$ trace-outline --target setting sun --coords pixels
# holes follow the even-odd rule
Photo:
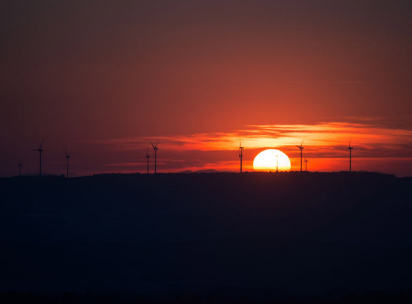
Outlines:
[[[253,169],[256,171],[288,171],[291,169],[291,165],[289,157],[284,153],[279,150],[275,149],[268,149],[259,153],[255,158],[253,162]]]

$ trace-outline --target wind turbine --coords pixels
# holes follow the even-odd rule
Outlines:
[[[68,155],[67,150],[68,149],[65,149],[66,161],[66,176],[68,179],[69,175],[69,163],[70,155]]]
[[[149,174],[149,162],[150,156],[148,152],[148,148],[146,151],[146,156],[145,157],[147,161],[147,174]]]
[[[303,145],[304,140],[302,140],[302,142],[300,146],[296,146],[300,149],[301,158],[300,163],[300,170],[302,173],[302,167],[303,151],[304,148]]]
[[[42,147],[44,140],[45,139],[43,139],[38,149],[33,149],[34,151],[38,151],[39,153],[39,176],[43,175],[42,174],[42,151],[43,151]]]
[[[240,145],[238,150],[238,154],[240,159],[240,173],[244,172],[243,171],[243,155],[244,147],[241,146],[241,142],[240,140]]]
[[[351,142],[350,140],[348,147],[349,152],[350,156],[350,161],[349,172],[351,172],[351,162],[352,156],[351,156],[353,148],[352,146],[351,148]]]
[[[154,150],[155,164],[155,169],[154,173],[157,174],[157,157],[158,143],[156,144],[151,143],[152,146]]]
[[[308,171],[308,161],[309,160],[305,159],[305,171]]]

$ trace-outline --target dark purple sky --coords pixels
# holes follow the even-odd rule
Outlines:
[[[60,173],[52,163],[59,164],[65,145],[74,153],[78,161],[95,164],[94,168],[107,163],[101,147],[90,147],[90,141],[145,137],[171,136],[239,130],[247,125],[286,124],[314,124],[322,122],[349,122],[359,118],[385,121],[385,127],[412,130],[412,1],[372,1],[268,0],[198,1],[194,0],[160,1],[72,1],[15,0],[2,2],[0,6],[0,97],[1,103],[0,137],[1,175],[11,175],[18,160],[24,162],[27,173],[35,173],[37,157],[30,149],[35,148],[44,136],[49,160],[49,173]],[[126,164],[132,159],[122,159]]]

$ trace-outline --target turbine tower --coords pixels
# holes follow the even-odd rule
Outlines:
[[[302,167],[303,151],[304,148],[303,145],[304,140],[303,140],[300,146],[297,146],[300,150],[301,157],[299,158],[301,158],[300,163],[300,170],[302,173]]]
[[[156,144],[151,143],[152,146],[154,150],[155,164],[155,169],[154,173],[157,174],[157,157],[158,143]]]
[[[146,151],[146,156],[145,157],[147,161],[147,174],[149,174],[149,162],[150,156],[148,152],[148,148]]]
[[[309,160],[305,159],[305,171],[308,171],[308,161]]]
[[[68,179],[69,175],[69,163],[70,155],[68,155],[67,150],[66,148],[65,152],[66,158],[66,176]]]
[[[350,156],[349,173],[350,171],[351,173],[351,162],[352,158],[351,154],[352,154],[353,147],[351,147],[351,142],[350,140],[348,148]]]
[[[38,149],[33,149],[34,151],[38,151],[39,153],[39,176],[43,175],[42,174],[42,151],[43,151],[42,147],[44,140],[45,139],[43,139]]]
[[[241,142],[240,140],[240,144],[239,148],[238,153],[240,160],[240,173],[244,172],[243,171],[243,155],[244,147],[241,146]]]

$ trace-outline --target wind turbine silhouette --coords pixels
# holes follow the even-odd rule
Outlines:
[[[240,145],[238,150],[238,154],[240,159],[240,173],[244,172],[243,171],[243,153],[244,147],[242,147],[241,142],[240,140]]]
[[[352,154],[353,147],[351,147],[351,139],[349,142],[348,148],[350,156],[350,161],[349,172],[351,172],[351,162],[352,158],[351,154]]]
[[[303,151],[304,148],[303,145],[304,140],[302,140],[302,142],[300,146],[296,146],[300,149],[301,158],[300,163],[300,170],[302,173],[302,167]]]
[[[68,179],[69,175],[69,163],[70,155],[68,155],[67,150],[68,149],[65,149],[66,161],[66,176]]]
[[[148,152],[148,147],[146,150],[146,156],[145,157],[147,161],[147,174],[149,174],[149,162],[150,156]]]
[[[151,143],[152,146],[154,150],[155,164],[155,169],[154,173],[157,174],[157,157],[158,143],[154,144],[155,143]]]
[[[305,159],[305,171],[308,171],[308,161],[309,160]]]
[[[42,151],[43,151],[42,147],[44,140],[45,139],[43,139],[38,149],[33,149],[34,151],[38,151],[39,153],[39,176],[43,175],[42,174]]]

